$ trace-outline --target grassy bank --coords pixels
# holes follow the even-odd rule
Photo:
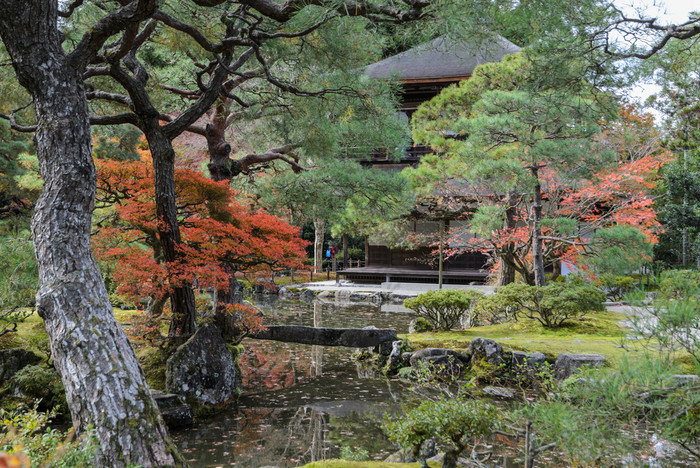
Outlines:
[[[456,331],[414,333],[406,336],[410,344],[414,349],[433,347],[457,349],[467,349],[471,340],[476,337],[490,338],[498,342],[506,349],[527,352],[543,352],[550,361],[554,361],[559,353],[590,353],[601,354],[611,361],[616,361],[625,353],[641,353],[644,349],[639,341],[632,341],[625,339],[629,331],[622,326],[621,322],[629,318],[625,315],[607,311],[591,313],[582,318],[573,320],[556,329],[546,329],[535,320],[523,319],[517,321]]]

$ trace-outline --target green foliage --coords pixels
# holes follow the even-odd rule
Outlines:
[[[693,297],[700,292],[700,271],[694,270],[681,270],[666,270],[660,275],[659,288],[658,294],[660,299],[665,300],[676,300]]]
[[[41,407],[51,409],[55,409],[63,414],[68,414],[68,409],[66,401],[64,388],[59,376],[53,369],[47,369],[41,366],[35,365],[31,365],[23,368],[16,373],[10,380],[8,384],[13,391],[33,400],[40,403]]]
[[[566,381],[554,400],[538,402],[515,411],[513,416],[519,421],[530,420],[535,424],[542,439],[556,443],[566,462],[578,466],[587,466],[600,459],[614,460],[632,453],[639,444],[639,438],[646,437],[635,429],[649,424],[659,436],[687,446],[694,445],[700,440],[700,386],[696,384],[680,385],[673,375],[679,371],[663,360],[647,358],[631,362],[623,358],[616,370],[593,369]]]
[[[591,245],[592,255],[587,261],[597,274],[620,275],[628,275],[639,269],[651,259],[653,246],[641,231],[631,226],[615,226],[605,229],[601,229],[596,232]]]
[[[499,287],[497,291],[492,297],[484,299],[483,309],[492,303],[496,308],[490,313],[503,316],[525,317],[536,320],[547,328],[557,328],[570,319],[582,317],[590,311],[604,310],[605,293],[590,285],[554,282],[546,286],[540,287],[515,283]]]
[[[341,449],[341,453],[340,457],[342,460],[355,461],[360,461],[369,460],[369,452],[361,447],[356,447],[343,446]]]
[[[96,127],[93,147],[93,153],[97,159],[109,159],[118,161],[133,160],[139,160],[141,156],[137,151],[138,146],[142,135],[140,131],[132,127],[117,126],[115,127]]]
[[[20,235],[3,237],[0,243],[0,256],[3,260],[0,264],[0,335],[16,330],[17,324],[21,322],[32,313],[31,309],[34,305],[36,292],[38,288],[38,275],[33,246],[28,233],[23,231]]]
[[[40,412],[35,409],[24,411],[7,411],[0,408],[0,452],[17,453],[27,453],[33,466],[40,466],[48,468],[81,468],[94,465],[98,447],[96,437],[90,432],[75,440],[72,430],[65,433],[49,427],[50,422],[55,416],[55,412]]]
[[[451,330],[469,310],[472,302],[472,298],[462,290],[441,289],[420,294],[414,298],[409,298],[404,301],[404,306],[409,309],[413,310],[418,316],[427,320],[435,330]]]
[[[612,300],[619,300],[621,299],[632,290],[637,283],[636,279],[630,276],[617,276],[610,274],[603,274],[598,278],[598,282],[604,289]]]
[[[637,333],[654,338],[658,346],[669,353],[673,353],[680,349],[692,355],[696,368],[700,370],[700,335],[698,331],[700,327],[700,273],[695,271],[679,270],[672,270],[662,273],[661,278],[659,296],[652,306],[644,304],[643,297],[631,297],[632,303],[642,308],[645,312],[632,318],[632,325]]]
[[[414,409],[407,412],[401,417],[394,419],[386,417],[384,428],[390,440],[404,449],[411,449],[416,456],[420,446],[425,440],[436,437],[449,446],[448,454],[457,455],[462,452],[467,445],[474,443],[476,438],[489,435],[499,427],[501,419],[501,410],[490,404],[476,400],[448,399],[442,398],[436,401],[430,401],[424,402]]]

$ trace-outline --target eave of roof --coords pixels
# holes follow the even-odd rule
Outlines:
[[[488,41],[481,41],[478,45],[450,39],[446,36],[441,36],[431,41],[367,66],[364,73],[371,78],[382,79],[396,79],[403,82],[412,83],[417,83],[429,81],[457,81],[470,75],[479,64],[499,61],[507,55],[517,53],[521,48],[502,37],[497,35]]]

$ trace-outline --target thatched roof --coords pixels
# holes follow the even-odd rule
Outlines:
[[[367,66],[364,73],[371,78],[386,79],[392,78],[402,81],[414,81],[434,80],[439,81],[464,78],[470,75],[476,66],[485,63],[500,61],[504,56],[518,52],[521,48],[502,37],[497,35],[489,40],[483,40],[477,45],[450,39],[446,36],[442,36],[401,53]]]

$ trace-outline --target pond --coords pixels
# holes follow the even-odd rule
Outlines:
[[[357,365],[351,358],[354,348],[326,347],[246,339],[244,343],[246,350],[240,361],[243,375],[243,394],[236,408],[227,409],[189,429],[171,434],[192,467],[296,467],[313,461],[340,457],[342,448],[356,452],[358,447],[367,452],[370,459],[381,460],[397,450],[382,432],[384,414],[400,414],[402,408],[417,402],[417,397],[403,381],[389,380]],[[371,325],[380,328],[394,328],[400,333],[406,333],[413,314],[399,305],[346,305],[316,302],[309,304],[297,301],[272,301],[255,304],[264,312],[268,326],[275,324],[360,328]],[[503,456],[494,457],[498,467],[523,466],[517,460],[520,450],[515,442],[501,439],[494,448]],[[696,465],[684,455],[665,460],[656,466],[687,467]],[[549,454],[545,466],[567,466],[558,462],[555,454]]]
[[[235,466],[255,468],[265,466],[291,467],[326,458],[339,458],[342,446],[354,450],[357,446],[367,451],[371,459],[383,459],[396,450],[381,431],[384,413],[400,413],[401,404],[411,398],[408,389],[400,382],[388,380],[359,368],[351,359],[352,348],[315,346],[248,339],[244,341],[246,350],[240,362],[243,373],[243,393],[237,408],[229,409],[187,430],[173,433],[173,437],[193,467]],[[371,325],[381,328],[393,328],[404,334],[414,315],[400,306],[340,305],[317,302],[311,304],[295,301],[274,301],[255,304],[265,313],[267,325],[275,324],[359,328]]]

